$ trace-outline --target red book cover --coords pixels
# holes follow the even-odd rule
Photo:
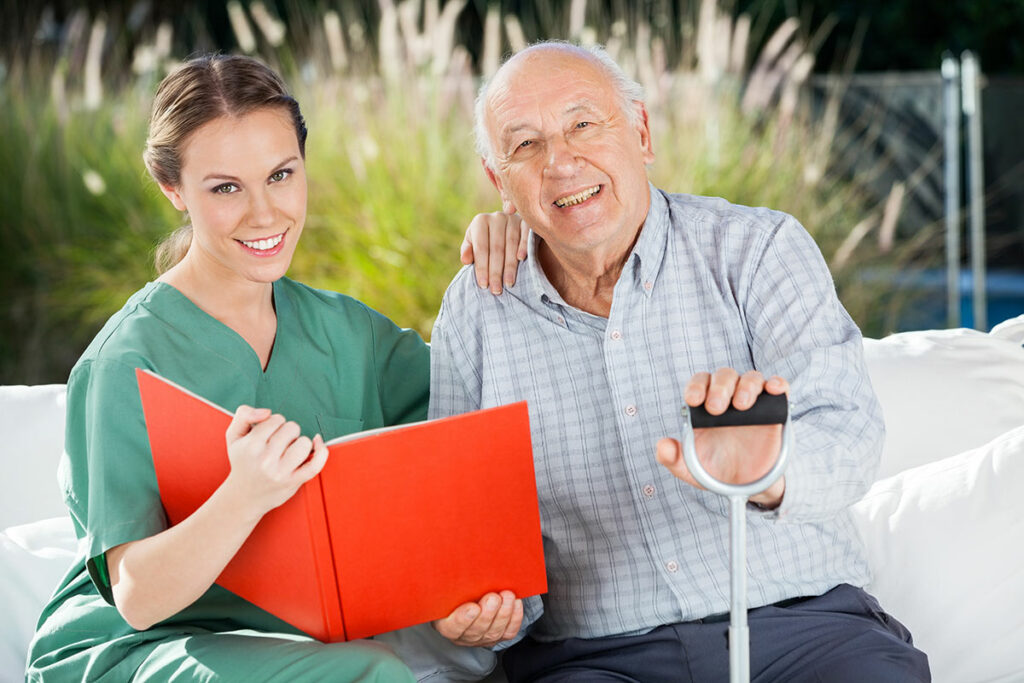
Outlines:
[[[362,638],[447,616],[457,606],[490,592],[509,588],[520,598],[547,592],[527,406],[521,402],[437,420],[351,435],[327,443],[330,453],[325,469],[284,504],[266,514],[219,577],[217,583],[321,641],[332,642]],[[190,516],[216,489],[230,472],[225,435],[232,413],[151,372],[139,369],[137,375],[161,499],[172,526]]]

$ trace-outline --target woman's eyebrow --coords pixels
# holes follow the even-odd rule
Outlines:
[[[237,182],[241,182],[241,179],[233,175],[219,172],[213,172],[206,175],[202,180],[202,183],[213,179],[220,180],[224,180]],[[298,157],[293,155],[276,164],[273,168],[275,171],[288,164],[297,161]]]

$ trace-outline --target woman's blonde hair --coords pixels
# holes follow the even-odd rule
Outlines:
[[[149,173],[157,183],[173,187],[180,187],[182,155],[189,136],[205,124],[223,116],[238,117],[261,107],[281,107],[289,113],[296,132],[300,152],[304,158],[307,129],[297,101],[290,96],[281,78],[265,64],[251,57],[227,55],[209,55],[190,60],[164,78],[157,90],[150,119],[149,132],[143,159]],[[156,248],[155,261],[158,273],[163,273],[183,258],[191,243],[192,227],[188,224],[178,229]]]

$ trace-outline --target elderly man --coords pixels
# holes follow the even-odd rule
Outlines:
[[[604,52],[545,42],[514,55],[480,92],[477,134],[487,176],[500,193],[504,214],[518,214],[533,231],[517,282],[498,298],[483,291],[467,268],[453,281],[433,331],[430,414],[438,417],[525,399],[529,404],[549,585],[548,595],[521,601],[506,591],[463,606],[433,626],[457,645],[511,646],[504,655],[506,674],[515,681],[726,681],[729,586],[727,502],[699,488],[682,461],[678,440],[682,402],[720,415],[729,405],[747,410],[762,391],[790,394],[795,447],[784,479],[749,501],[748,558],[752,679],[763,681],[927,681],[927,657],[912,646],[909,632],[860,588],[870,580],[864,552],[845,509],[865,492],[875,471],[883,437],[882,419],[862,362],[860,333],[837,299],[829,273],[812,239],[792,217],[775,211],[736,206],[720,199],[668,194],[649,185],[645,167],[655,159],[648,118],[639,90]],[[747,482],[766,471],[778,450],[778,425],[699,430],[696,447],[708,469],[726,481]]]

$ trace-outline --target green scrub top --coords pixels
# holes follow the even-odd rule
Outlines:
[[[214,584],[194,605],[145,631],[134,631],[112,605],[104,553],[114,546],[153,535],[168,527],[159,497],[134,369],[147,368],[232,411],[241,404],[269,408],[298,423],[307,437],[320,432],[325,440],[356,431],[426,419],[429,383],[429,349],[416,332],[399,328],[383,316],[348,296],[320,291],[282,277],[272,285],[278,330],[266,371],[252,348],[238,334],[201,310],[177,290],[165,283],[150,283],[132,296],[101,330],[71,372],[67,387],[66,451],[57,474],[79,539],[79,556],[42,614],[28,657],[28,681],[137,680],[411,680],[408,671],[381,647],[367,641],[325,645],[298,632],[295,628]]]

